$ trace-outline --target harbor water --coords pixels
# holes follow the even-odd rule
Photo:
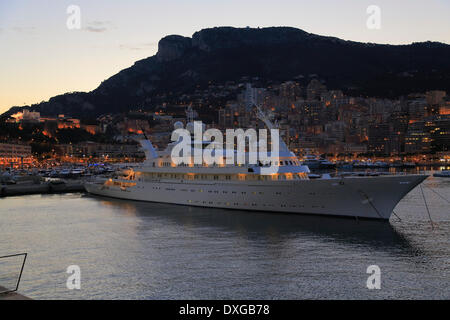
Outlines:
[[[423,183],[423,190],[433,225],[430,221],[420,187],[416,188],[394,209],[401,221],[394,214],[389,222],[271,213],[249,212],[127,201],[96,197],[82,193],[17,196],[0,199],[0,256],[26,251],[28,255],[19,289],[20,293],[35,299],[450,299],[450,179],[431,177]],[[73,265],[79,266],[81,273],[81,289],[67,289],[67,268]],[[380,269],[381,289],[368,290],[367,285],[367,267],[377,265]]]

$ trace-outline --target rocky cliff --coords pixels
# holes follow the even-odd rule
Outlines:
[[[316,74],[327,82],[328,87],[349,91],[356,95],[388,96],[393,97],[416,91],[423,92],[430,89],[440,89],[450,91],[450,45],[439,43],[426,42],[407,45],[387,45],[360,43],[312,34],[298,29],[286,27],[260,28],[243,28],[221,27],[197,31],[191,38],[174,35],[167,36],[160,40],[157,55],[136,62],[133,66],[122,71],[101,83],[97,89],[87,93],[74,93],[57,96],[46,102],[31,106],[43,114],[51,114],[64,113],[79,117],[88,112],[93,115],[124,112],[135,106],[152,106],[168,100],[173,97],[206,87],[210,83],[221,84],[227,81],[238,81],[243,76],[254,77],[269,81],[286,81],[302,75]],[[15,112],[17,107],[8,112]]]

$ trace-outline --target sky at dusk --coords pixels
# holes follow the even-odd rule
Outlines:
[[[212,0],[166,0],[162,1],[150,0],[70,0],[0,0],[0,114],[12,107],[40,102],[58,94],[75,91],[89,91],[95,89],[101,82],[119,71],[132,65],[135,61],[156,54],[159,39],[170,34],[189,36],[200,29],[219,26],[247,27],[291,26],[313,33],[364,42],[399,44],[431,40],[450,43],[450,0],[444,0],[373,0],[369,1],[361,0],[276,0],[230,0],[226,1]],[[366,22],[369,16],[366,12],[368,5],[378,5],[381,10],[381,30],[367,29]],[[78,5],[81,11],[81,29],[69,30],[66,23],[69,16],[66,9],[71,5]]]

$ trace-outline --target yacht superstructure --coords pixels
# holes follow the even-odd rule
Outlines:
[[[172,161],[171,152],[178,142],[170,143],[164,151],[157,151],[147,139],[140,141],[146,155],[146,160],[139,166],[123,171],[121,175],[114,178],[106,178],[86,183],[85,187],[89,193],[102,196],[124,199],[216,208],[310,214],[368,218],[388,220],[394,208],[401,199],[416,186],[426,179],[427,175],[388,175],[373,177],[368,176],[334,177],[327,175],[312,180],[308,178],[309,168],[301,163],[280,138],[280,150],[274,163],[260,162],[256,164],[226,164],[225,161],[211,165],[201,164],[176,164]],[[260,109],[258,116],[269,129],[276,127]],[[265,167],[275,164],[278,171],[270,174],[262,174]]]

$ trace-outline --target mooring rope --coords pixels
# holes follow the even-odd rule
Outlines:
[[[384,219],[382,215],[379,212],[372,202],[368,196],[363,190],[359,189],[358,191],[364,196],[365,196],[367,200],[372,207],[381,219]]]
[[[391,212],[400,220],[398,221],[402,221],[402,219],[398,216],[394,210]]]
[[[436,191],[434,190],[430,187],[426,186],[426,187],[437,195],[442,199],[446,201],[448,203],[450,203],[450,201],[441,195]]]
[[[422,185],[420,183],[420,188],[422,195],[426,208],[430,222],[432,229],[433,231],[434,229],[434,222],[432,220],[428,206],[426,199],[424,194]]]

